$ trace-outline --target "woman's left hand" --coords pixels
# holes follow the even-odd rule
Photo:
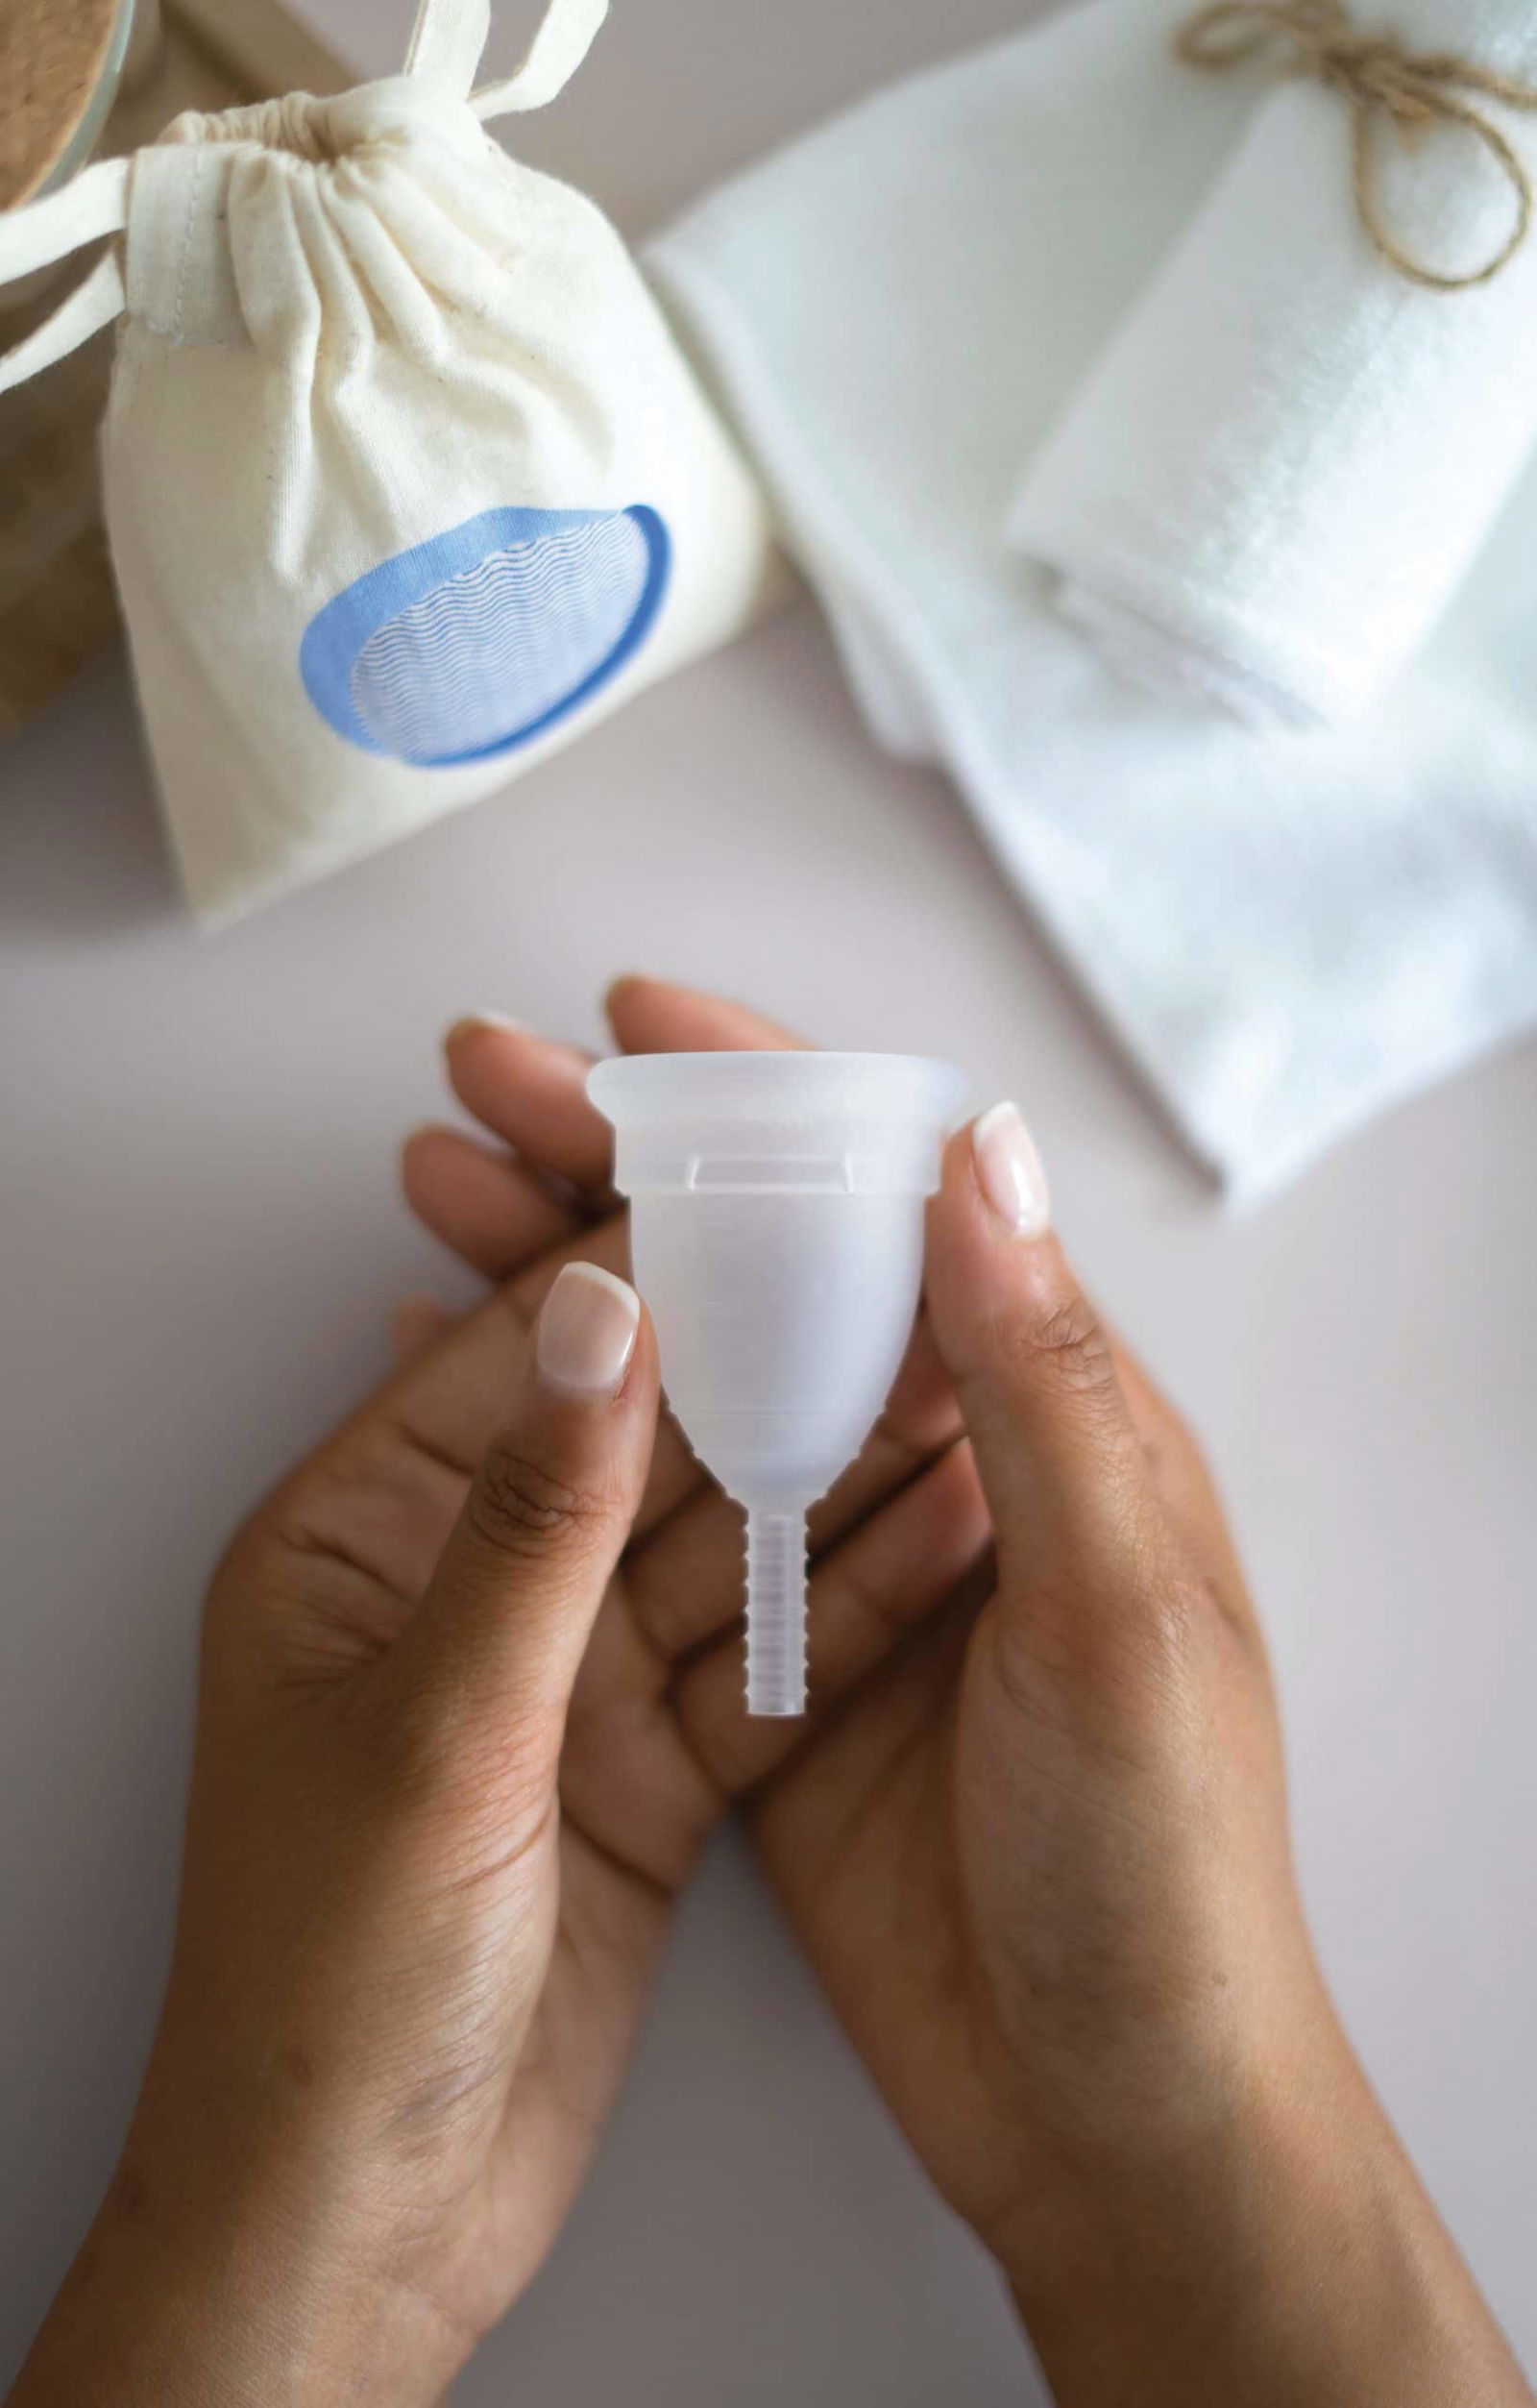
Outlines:
[[[640,1866],[617,1865],[559,1818],[555,1779],[573,1681],[646,1487],[658,1406],[654,1343],[632,1290],[604,1269],[554,1265],[536,1329],[500,1299],[435,1358],[411,1366],[285,1483],[238,1536],[215,1580],[207,1618],[192,1802],[174,1970],[148,2076],[117,2178],[13,2396],[15,2403],[306,2403],[365,2397],[408,2408],[437,2399],[475,2342],[526,2278],[558,2224],[614,2077],[661,1932],[663,1894]]]
[[[463,1322],[416,1321],[403,1369],[254,1515],[217,1574],[207,1618],[194,1780],[175,1963],[150,2070],[116,2180],[12,2396],[12,2408],[58,2408],[110,2396],[115,2408],[322,2408],[362,2396],[394,2408],[436,2401],[476,2342],[525,2286],[559,2230],[621,2081],[680,1887],[730,1803],[802,1742],[804,1724],[750,1722],[742,1711],[740,1517],[703,1475],[657,1401],[653,1339],[622,1280],[626,1235],[607,1191],[606,1140],[572,1071],[531,1042],[517,1094],[550,1179],[443,1132],[411,1149],[415,1200],[444,1167],[450,1235],[500,1284]],[[920,1336],[881,1429],[817,1512],[819,1708],[835,1707],[986,1542],[986,1524],[943,1373]],[[778,1032],[700,997],[669,1003],[673,1041],[773,1044]],[[456,1081],[473,1093],[485,1046],[474,1029],[450,1048]]]

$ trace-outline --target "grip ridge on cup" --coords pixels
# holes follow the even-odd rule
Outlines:
[[[807,1544],[805,1516],[800,1512],[758,1510],[749,1510],[746,1519],[747,1593],[746,1609],[746,1697],[749,1713],[758,1716],[799,1716],[806,1708],[806,1617]]]

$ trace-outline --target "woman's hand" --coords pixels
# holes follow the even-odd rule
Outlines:
[[[1530,2396],[1353,2060],[1312,1961],[1290,1865],[1277,1713],[1256,1624],[1210,1484],[1190,1437],[1096,1319],[1047,1224],[1044,1181],[1016,1117],[1005,1108],[953,1141],[932,1215],[926,1322],[856,1482],[862,1520],[835,1494],[811,1583],[813,1704],[842,1698],[787,1755],[782,1725],[747,1723],[735,1709],[741,1562],[732,1510],[694,1498],[699,1544],[631,1575],[649,1630],[712,1643],[671,1691],[677,1727],[721,1786],[744,1794],[761,1859],[856,2043],[938,2186],[999,2257],[1063,2408],[1159,2402],[1525,2403]],[[597,1211],[608,1179],[607,1133],[581,1094],[579,1058],[526,1033],[473,1022],[450,1040],[459,1095],[522,1158],[516,1165],[442,1130],[407,1149],[407,1188],[424,1218],[483,1268],[504,1276],[530,1237],[541,1166],[582,1183]],[[784,1042],[740,1008],[636,980],[610,997],[616,1037],[636,1051]],[[608,1675],[595,1661],[579,1684],[600,1719]],[[565,1775],[579,1795],[589,1778],[578,1752]]]
[[[403,1370],[256,1513],[217,1575],[207,1613],[194,1783],[175,1964],[153,2061],[116,2181],[12,2396],[16,2408],[319,2408],[360,2397],[407,2408],[438,2397],[476,2340],[524,2288],[559,2229],[622,2077],[679,1888],[727,1806],[803,1740],[801,1725],[749,1725],[742,1712],[740,1524],[664,1417],[655,1437],[654,1346],[621,1280],[626,1235],[607,1194],[607,1141],[569,1052],[529,1045],[520,1055],[516,1113],[542,1169],[491,1158],[446,1135],[412,1147],[413,1185],[438,1182],[457,1242],[502,1282],[490,1302],[458,1325],[409,1313]],[[944,1452],[955,1412],[937,1363],[917,1357],[890,1421],[820,1511],[821,1709],[885,1656],[898,1620],[936,1604],[985,1536],[974,1483]],[[471,1092],[489,1050],[474,1030],[452,1051]],[[680,1036],[709,1044],[712,1006],[673,1014]]]
[[[240,1533],[216,1578],[207,1617],[193,1790],[174,1967],[151,2067],[117,2178],[13,2396],[23,2403],[237,2403],[432,2402],[549,2242],[649,1970],[662,1916],[652,1884],[560,1827],[555,1776],[573,1675],[644,1492],[657,1412],[655,1345],[630,1288],[605,1271],[572,1266],[553,1279],[531,1339],[508,1305],[493,1305],[455,1340],[454,1359],[410,1369],[293,1476]]]
[[[996,2252],[1062,2408],[1242,2401],[1247,2408],[1526,2402],[1530,2396],[1366,2084],[1329,2002],[1306,1936],[1290,1858],[1278,1717],[1259,1631],[1209,1479],[1188,1433],[1099,1322],[1047,1224],[1045,1182],[1017,1113],[1004,1105],[951,1142],[931,1216],[925,1298],[935,1345],[952,1376],[996,1536],[996,1572],[980,1606],[961,1596],[754,1805],[759,1852],[845,2023],[939,2188]]]

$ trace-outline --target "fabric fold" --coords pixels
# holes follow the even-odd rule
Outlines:
[[[1253,1196],[1295,1174],[1354,1125],[1537,1020],[1537,680],[1531,673],[1537,479],[1521,479],[1472,575],[1392,702],[1339,732],[1257,736],[1230,719],[1130,688],[1054,610],[1050,577],[1003,539],[1018,479],[1241,143],[1258,96],[1241,81],[1173,74],[1168,44],[1183,10],[1154,0],[1089,0],[1042,27],[894,86],[720,190],[663,234],[649,260],[768,479],[788,538],[828,610],[855,693],[878,740],[951,770],[990,845],[1196,1152],[1238,1195]]]

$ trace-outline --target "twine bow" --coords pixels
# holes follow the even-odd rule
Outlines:
[[[1281,74],[1316,80],[1342,97],[1352,116],[1354,194],[1361,224],[1380,257],[1398,272],[1431,291],[1453,292],[1486,284],[1500,273],[1527,238],[1537,202],[1528,167],[1493,117],[1476,104],[1482,98],[1521,111],[1537,111],[1537,88],[1450,52],[1414,52],[1392,30],[1365,33],[1353,23],[1344,0],[1216,0],[1198,9],[1175,36],[1176,56],[1192,66],[1219,73],[1275,54]],[[1483,264],[1461,274],[1439,271],[1404,248],[1385,223],[1378,197],[1374,129],[1382,118],[1406,142],[1439,123],[1462,128],[1474,136],[1496,162],[1514,191],[1517,213],[1509,235]]]

